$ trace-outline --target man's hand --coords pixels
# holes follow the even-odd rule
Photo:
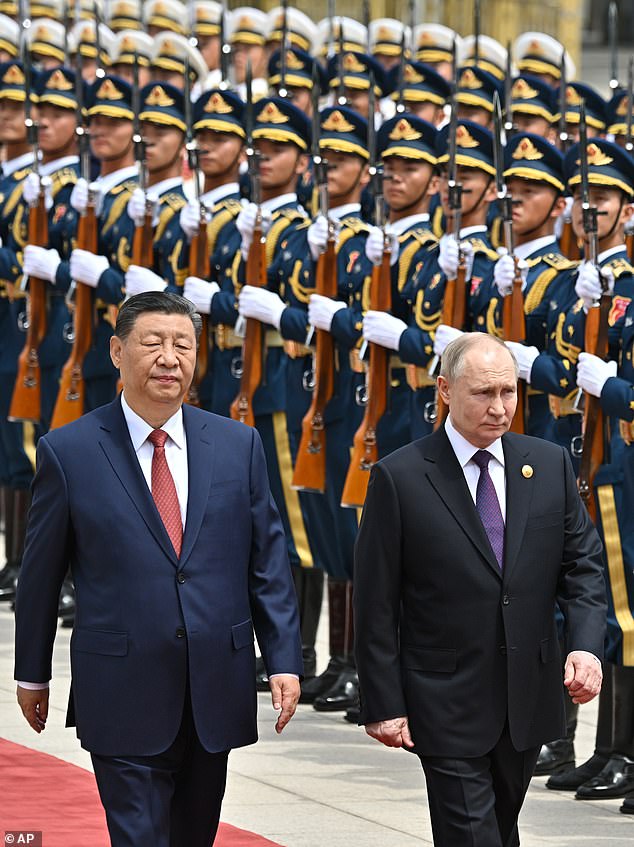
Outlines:
[[[411,748],[414,746],[409,729],[407,717],[401,717],[388,720],[366,724],[365,729],[367,734],[384,744],[385,746],[399,748],[403,746]]]
[[[590,702],[600,692],[603,674],[601,664],[593,654],[583,651],[573,651],[567,657],[564,669],[564,683],[573,702],[578,704]]]
[[[48,714],[49,694],[49,688],[45,688],[37,690],[26,689],[18,685],[17,688],[17,700],[25,718],[31,727],[38,733],[45,729],[46,722]]]
[[[273,708],[277,711],[281,711],[276,723],[275,728],[278,734],[282,732],[295,713],[300,694],[300,685],[299,681],[295,676],[286,674],[277,674],[268,680],[271,692]]]

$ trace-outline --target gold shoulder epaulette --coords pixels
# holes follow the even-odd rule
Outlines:
[[[243,208],[241,202],[232,198],[228,198],[220,201],[212,207],[212,216],[222,210],[228,210],[233,216],[237,216]]]
[[[428,245],[430,247],[434,245],[439,241],[431,230],[422,227],[417,229],[409,230],[399,238],[399,241],[405,241],[409,238],[412,238],[416,240],[420,246]]]
[[[489,259],[492,261],[497,261],[500,255],[482,239],[477,237],[472,239],[470,238],[467,239],[473,247],[475,253],[482,253]]]
[[[125,180],[125,181],[115,186],[111,189],[109,193],[115,197],[123,192],[127,192],[132,193],[138,186],[138,180]]]
[[[354,216],[342,218],[340,222],[342,227],[346,227],[352,230],[354,233],[369,232],[369,225],[359,218]]]
[[[634,268],[630,263],[630,262],[623,258],[618,258],[610,262],[607,262],[606,265],[613,273],[616,280],[625,274],[634,274]]]
[[[279,218],[285,218],[287,222],[291,222],[299,219],[303,219],[307,217],[305,212],[301,211],[296,208],[281,209],[279,213]],[[275,213],[272,219],[275,220]]]
[[[32,172],[33,169],[31,165],[13,172],[13,179],[16,183],[21,181],[26,178],[27,175]]]
[[[549,253],[538,258],[539,259],[558,271],[570,270],[576,268],[580,263],[579,261],[571,260],[558,253]]]
[[[176,212],[181,210],[186,205],[187,201],[185,197],[181,194],[176,192],[170,192],[166,195],[162,195],[160,198],[160,202],[162,206],[168,206]]]

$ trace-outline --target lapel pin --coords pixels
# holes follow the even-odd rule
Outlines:
[[[531,465],[524,465],[521,470],[522,474],[524,478],[529,479],[533,476],[534,471]]]

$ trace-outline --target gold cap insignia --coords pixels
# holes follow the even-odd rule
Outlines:
[[[525,137],[518,145],[511,157],[516,160],[522,159],[532,161],[538,160],[543,158],[544,154],[539,151],[531,140]]]
[[[482,82],[478,79],[474,72],[469,68],[464,71],[461,76],[458,84],[459,88],[473,90],[481,89],[483,86]]]
[[[136,44],[134,40],[127,35],[121,42],[121,51],[122,53],[126,51],[134,52],[136,48]]]
[[[419,84],[425,82],[425,77],[417,72],[411,64],[406,64],[404,72],[404,82],[411,84]]]
[[[208,113],[224,114],[228,114],[232,113],[232,108],[224,99],[221,94],[215,92],[205,105],[203,110]]]
[[[614,161],[613,158],[607,155],[595,144],[589,144],[587,148],[587,156],[588,164],[597,167],[604,166],[610,164]]]
[[[345,72],[352,73],[365,73],[367,70],[366,66],[358,60],[356,56],[352,53],[346,53],[343,58],[342,64]]]
[[[2,82],[12,85],[25,85],[25,77],[23,71],[16,65],[12,65],[7,71],[2,79]]]
[[[269,102],[262,110],[257,117],[257,121],[263,123],[282,124],[290,122],[288,116],[283,114],[275,103]]]
[[[167,95],[164,89],[159,84],[151,90],[144,103],[149,106],[160,107],[166,108],[174,105],[175,101]]]
[[[582,99],[578,92],[571,86],[566,87],[566,101],[567,105],[572,106],[579,106]]]
[[[106,100],[120,100],[124,98],[123,93],[119,90],[111,79],[106,79],[102,84],[97,92],[96,97],[97,99]]]
[[[527,464],[523,465],[521,471],[524,478],[529,479],[533,476],[534,472],[533,467]]]
[[[538,97],[539,92],[530,86],[525,79],[520,78],[513,85],[511,93],[513,99],[529,100]]]
[[[459,147],[470,149],[471,148],[479,148],[479,143],[472,137],[467,128],[460,124],[456,130],[456,142]]]
[[[73,90],[74,86],[65,76],[61,70],[56,70],[49,79],[46,86],[48,89],[60,91],[66,91]]]
[[[433,34],[427,31],[421,33],[419,40],[419,46],[429,46],[435,44]]]
[[[413,128],[407,119],[403,118],[394,126],[392,131],[389,135],[389,139],[397,141],[413,141],[422,138],[422,134]]]
[[[243,16],[237,20],[239,21],[236,26],[236,30],[244,30],[249,31],[254,29],[253,22],[249,16]]]
[[[616,112],[617,115],[621,116],[625,116],[627,113],[627,103],[628,97],[623,97],[618,106]]]
[[[304,66],[303,62],[291,51],[287,51],[286,56],[286,64],[288,70],[302,70]]]
[[[54,39],[50,31],[47,27],[43,26],[37,26],[33,31],[32,41],[37,41],[54,42]]]
[[[332,132],[349,132],[355,129],[354,125],[350,123],[340,111],[336,110],[330,114],[328,118],[322,123],[321,128],[324,130]]]
[[[538,55],[543,54],[543,48],[540,42],[536,40],[532,40],[528,46],[528,50],[530,53]]]
[[[395,35],[393,31],[389,28],[385,26],[381,26],[377,32],[376,39],[385,41],[394,40]]]

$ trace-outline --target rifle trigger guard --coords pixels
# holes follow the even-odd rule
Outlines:
[[[368,393],[366,384],[363,384],[356,387],[355,392],[355,403],[359,406],[366,406],[368,401]]]
[[[19,314],[17,322],[18,329],[22,332],[27,333],[29,326],[29,321],[27,312]]]
[[[64,324],[62,333],[64,341],[69,344],[73,344],[75,339],[75,330],[73,321],[69,321]]]
[[[571,440],[571,453],[573,457],[578,458],[582,457],[583,451],[583,435],[575,435]]]
[[[302,385],[304,390],[308,392],[313,392],[315,385],[315,371],[313,367],[304,371],[302,378]]]
[[[436,401],[429,401],[425,404],[423,412],[423,417],[426,423],[433,424],[436,422],[438,414],[438,405]]]
[[[243,372],[243,368],[244,364],[241,355],[231,360],[230,371],[232,376],[236,379],[241,379]]]

